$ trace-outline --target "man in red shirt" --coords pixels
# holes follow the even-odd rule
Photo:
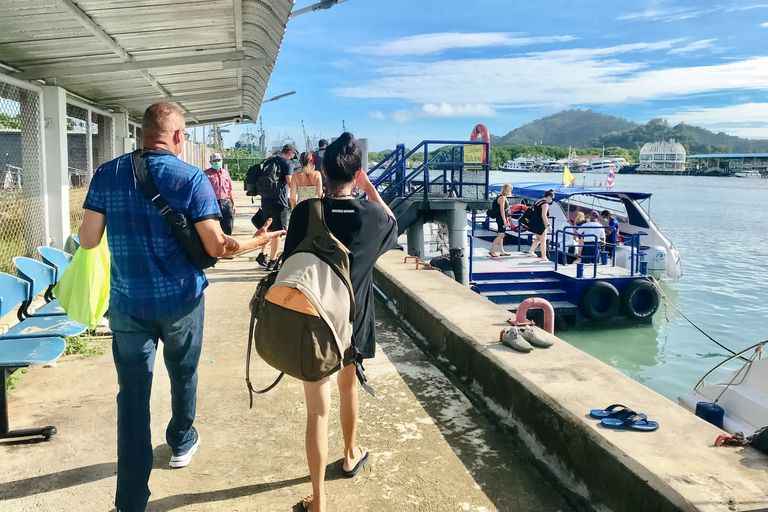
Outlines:
[[[233,230],[235,207],[232,193],[233,187],[230,175],[227,170],[223,168],[223,158],[221,153],[215,153],[210,157],[211,167],[203,171],[210,181],[220,208],[222,216],[220,220],[222,231],[227,235],[231,235]]]

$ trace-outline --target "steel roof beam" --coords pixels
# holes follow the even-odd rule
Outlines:
[[[190,102],[197,102],[222,99],[236,98],[242,96],[242,91],[236,90],[231,91],[222,91],[209,93],[205,93],[173,96],[161,98],[148,98],[117,100],[111,100],[106,103],[120,105],[129,108],[136,108],[144,106],[148,106],[160,101],[177,103]]]
[[[126,62],[134,61],[135,59],[95,22],[78,6],[71,0],[57,0],[60,5],[74,16],[101,41],[122,60]],[[164,88],[160,83],[145,70],[139,70],[138,72],[150,85],[161,93],[165,97],[171,96],[171,93]]]
[[[53,66],[21,72],[12,76],[24,80],[32,80],[107,73],[142,70],[199,64],[234,62],[242,61],[245,52],[233,52],[199,55],[180,58],[171,58],[137,61],[133,60],[121,63],[99,64],[80,66]],[[266,59],[261,59],[264,65],[266,65]]]

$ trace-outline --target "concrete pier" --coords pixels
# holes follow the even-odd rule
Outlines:
[[[508,327],[509,312],[437,272],[416,269],[403,263],[402,251],[393,251],[380,258],[373,278],[407,322],[420,332],[431,351],[453,369],[454,373],[503,421],[516,428],[527,444],[561,479],[580,491],[594,506],[618,512],[653,511],[768,511],[768,458],[753,448],[712,447],[722,431],[612,368],[556,338],[554,347],[522,355],[498,343],[500,331]],[[651,433],[606,429],[588,415],[590,410],[616,403],[626,404],[661,424],[658,431]]]
[[[420,219],[410,226],[406,231],[407,239],[408,254],[412,256],[416,256],[420,259],[425,258],[425,250],[424,227],[423,219]]]
[[[377,357],[364,365],[377,397],[361,392],[358,442],[371,450],[371,457],[355,480],[343,479],[341,472],[342,437],[338,417],[338,395],[334,383],[329,433],[329,455],[326,476],[330,511],[447,512],[462,511],[485,512],[575,512],[560,489],[538,471],[521,441],[493,426],[446,376],[424,355],[381,309],[377,314]],[[196,425],[203,444],[188,467],[169,471],[170,450],[165,442],[165,428],[170,417],[170,385],[160,353],[156,364],[151,404],[155,464],[150,481],[149,512],[189,511],[242,512],[301,511],[296,502],[311,492],[304,446],[305,412],[302,383],[287,377],[271,392],[254,398],[254,408],[249,410],[244,375],[249,316],[248,303],[264,270],[252,260],[256,253],[221,262],[206,272],[211,283],[206,292],[206,327],[200,366]],[[0,442],[0,512],[103,512],[113,510],[116,475],[116,406],[117,380],[109,347],[104,355],[85,358],[77,355],[62,357],[53,368],[32,367],[9,396],[10,418],[13,429],[55,424],[60,432],[49,442]],[[257,209],[242,194],[242,185],[236,184],[236,234],[253,234],[249,219]],[[254,356],[250,376],[255,386],[269,384],[277,372]]]
[[[456,281],[460,283],[465,287],[469,287],[470,282],[469,269],[469,252],[467,246],[467,211],[464,209],[452,209],[445,212],[447,219],[450,252],[452,261],[459,261],[458,265],[454,265],[454,270],[456,274]]]

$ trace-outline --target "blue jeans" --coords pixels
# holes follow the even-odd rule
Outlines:
[[[196,407],[197,370],[202,344],[204,317],[204,297],[200,296],[174,316],[158,320],[145,320],[110,309],[109,322],[114,335],[112,348],[119,386],[117,398],[118,456],[117,490],[115,504],[119,510],[129,512],[143,512],[150,495],[148,482],[153,464],[153,453],[150,428],[150,397],[155,357],[159,339],[163,340],[163,357],[171,382],[172,416],[166,431],[166,440],[175,455],[183,454],[190,449],[195,440],[193,425]]]

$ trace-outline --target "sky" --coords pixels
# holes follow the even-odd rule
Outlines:
[[[349,0],[331,8],[291,19],[265,98],[292,91],[297,94],[263,105],[261,114],[269,142],[288,133],[303,151],[302,119],[310,136],[329,138],[341,133],[344,126],[358,138],[368,137],[370,151],[391,149],[401,142],[412,148],[424,139],[466,141],[477,123],[485,124],[493,135],[502,135],[530,121],[570,108],[589,109],[643,123],[658,117],[750,138],[768,138],[768,3],[746,0],[717,2],[682,0],[611,1],[603,0],[539,0],[535,2],[500,0]],[[247,128],[231,126],[224,145],[231,146]],[[299,0],[295,10],[312,4],[308,0]]]

